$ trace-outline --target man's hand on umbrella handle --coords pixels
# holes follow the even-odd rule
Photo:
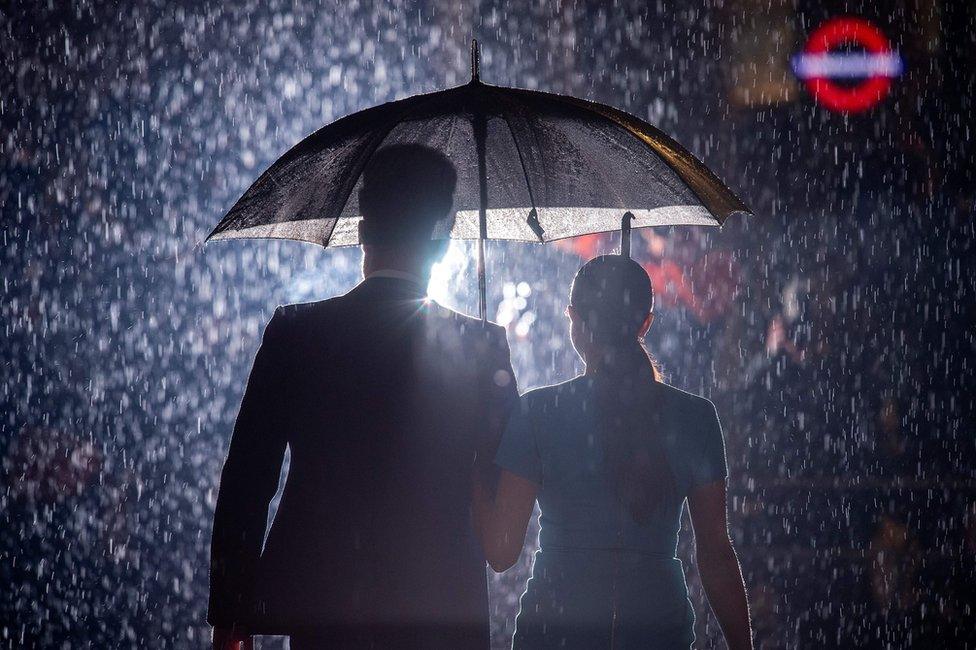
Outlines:
[[[253,641],[252,636],[236,632],[232,629],[228,628],[215,627],[213,630],[212,645],[213,650],[253,650]]]

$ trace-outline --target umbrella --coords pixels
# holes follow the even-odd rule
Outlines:
[[[208,236],[207,241],[237,238],[284,238],[331,246],[358,245],[358,192],[362,174],[374,152],[387,145],[413,143],[437,149],[453,162],[459,174],[453,208],[447,219],[435,227],[434,238],[477,239],[481,319],[486,318],[485,239],[541,242],[620,229],[622,213],[630,212],[624,223],[637,227],[668,225],[720,225],[734,212],[750,212],[743,202],[695,157],[669,136],[647,123],[616,108],[568,96],[487,84],[480,81],[478,44],[472,43],[472,77],[469,84],[391,102],[346,116],[306,137],[282,156],[252,184]]]

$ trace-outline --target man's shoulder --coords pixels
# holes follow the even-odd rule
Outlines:
[[[506,334],[505,328],[489,321],[483,321],[479,318],[460,312],[445,306],[431,299],[426,305],[429,312],[429,317],[459,330],[462,334],[476,336],[486,336],[498,338],[505,338]]]
[[[272,321],[278,330],[297,331],[320,331],[319,327],[337,319],[343,319],[349,316],[350,310],[356,311],[362,307],[349,299],[349,293],[319,301],[281,305],[276,308]],[[486,340],[499,344],[507,340],[505,328],[499,325],[452,309],[429,299],[424,304],[428,321],[444,327],[469,341]]]
[[[338,309],[344,296],[339,296],[318,301],[280,305],[276,308],[273,318],[286,323],[302,322],[309,319],[312,319],[333,313]]]
[[[275,310],[267,326],[265,337],[271,336],[278,341],[293,340],[308,333],[321,331],[334,316],[340,297],[320,301],[279,305]]]

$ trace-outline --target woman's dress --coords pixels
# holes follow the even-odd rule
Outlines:
[[[680,560],[675,558],[681,511],[687,495],[696,487],[725,479],[727,471],[722,433],[715,409],[710,401],[658,382],[650,390],[659,410],[651,434],[666,454],[676,488],[644,524],[638,524],[613,490],[604,457],[604,445],[595,379],[583,376],[565,383],[532,391],[522,397],[512,416],[495,458],[498,465],[539,485],[538,500],[541,511],[540,546],[517,619],[514,649],[687,648],[694,642],[694,617]]]

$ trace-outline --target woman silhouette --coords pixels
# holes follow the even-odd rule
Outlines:
[[[731,649],[751,648],[750,622],[741,571],[726,528],[726,465],[722,435],[715,408],[709,401],[664,384],[641,342],[653,320],[651,283],[643,268],[625,256],[603,256],[586,263],[575,276],[568,309],[573,345],[585,363],[585,373],[571,381],[526,393],[514,411],[495,458],[502,471],[493,499],[486,485],[475,483],[474,519],[487,558],[494,571],[504,571],[517,561],[537,495],[542,512],[540,546],[518,616],[514,644],[516,650],[543,648],[688,648],[694,640],[694,618],[680,561],[675,558],[681,510],[687,498],[695,533],[697,563],[703,586]]]

